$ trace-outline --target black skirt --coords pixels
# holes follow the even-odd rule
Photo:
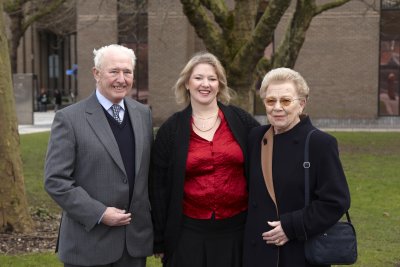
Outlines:
[[[219,220],[213,218],[208,220],[194,219],[185,216],[183,220],[183,225],[177,247],[169,259],[166,259],[164,266],[169,267],[242,267],[243,239],[244,226],[247,212],[243,212],[230,218]]]

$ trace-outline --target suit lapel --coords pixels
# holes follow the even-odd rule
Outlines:
[[[107,120],[106,116],[102,107],[98,101],[95,94],[91,94],[93,95],[88,99],[88,104],[86,110],[86,117],[89,124],[93,130],[95,134],[99,139],[100,143],[101,142],[120,169],[126,174],[124,166],[118,146],[116,140]]]
[[[141,156],[143,153],[144,139],[145,133],[144,135],[143,119],[138,111],[134,102],[133,101],[125,100],[127,112],[129,113],[129,114],[135,138],[135,177],[137,177],[142,158]]]

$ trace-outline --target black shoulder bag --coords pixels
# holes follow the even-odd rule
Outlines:
[[[339,221],[325,232],[312,237],[305,241],[305,256],[308,263],[319,265],[347,265],[354,264],[357,259],[357,243],[355,230],[351,222],[350,217],[348,212],[346,212],[347,222]],[[309,157],[309,141],[311,134],[317,129],[314,129],[308,133],[305,145],[304,158],[303,166],[305,171],[305,206],[309,205],[310,194],[309,189],[309,170],[310,166]]]

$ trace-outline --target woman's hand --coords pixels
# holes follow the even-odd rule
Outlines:
[[[273,244],[277,246],[282,246],[289,241],[289,240],[283,230],[280,221],[276,221],[270,222],[268,220],[268,223],[273,229],[267,232],[262,233],[263,240],[265,240],[267,244]]]

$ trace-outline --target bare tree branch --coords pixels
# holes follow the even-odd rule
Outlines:
[[[49,1],[49,3],[43,5],[41,9],[38,9],[35,13],[29,14],[23,22],[22,27],[22,31],[25,32],[29,26],[31,26],[33,22],[40,20],[42,18],[47,15],[51,13],[63,4],[66,0],[51,0],[53,1]]]
[[[316,7],[315,12],[315,16],[327,10],[341,6],[345,4],[351,0],[337,0],[335,1],[329,2]]]
[[[273,58],[271,67],[274,68],[279,66],[294,67],[297,58],[305,39],[306,33],[310,25],[312,20],[316,13],[316,8],[315,1],[310,1],[298,0],[295,11],[293,15],[286,31],[285,37],[279,47],[275,52]]]
[[[200,0],[200,1],[214,16],[216,22],[224,32],[226,30],[231,28],[231,22],[230,24],[231,19],[231,15],[228,9],[224,0]]]
[[[207,49],[214,52],[217,56],[223,55],[226,47],[226,44],[222,35],[213,22],[209,17],[206,10],[199,0],[180,0],[183,6],[183,10],[185,14],[194,28],[198,36],[202,39]]]
[[[272,42],[274,33],[271,29],[275,29],[289,6],[291,1],[289,0],[271,0],[268,5],[256,26],[250,39],[242,48],[236,57],[234,61],[241,62],[248,62],[249,64],[244,66],[240,63],[240,68],[244,67],[250,70],[254,70],[260,59],[264,61],[263,56],[265,48],[268,44]],[[250,57],[250,60],[244,60],[246,57]]]
[[[12,69],[12,73],[15,73],[17,70],[17,50],[21,39],[25,32],[32,23],[41,19],[50,14],[59,8],[66,0],[19,0],[15,1],[11,0],[5,0],[4,4],[5,10],[9,17],[11,21],[10,25],[11,33],[11,39],[9,43],[10,51],[10,56]]]
[[[66,0],[58,9],[57,7],[57,12],[52,12],[38,20],[36,24],[37,28],[49,30],[57,35],[64,36],[72,34],[77,32],[76,17],[77,16],[76,12],[76,8],[77,0]]]
[[[22,13],[22,11],[21,7],[26,4],[30,0],[15,0],[17,1],[9,0],[5,0],[3,1],[4,5],[4,11],[10,15],[11,14],[18,13]]]

